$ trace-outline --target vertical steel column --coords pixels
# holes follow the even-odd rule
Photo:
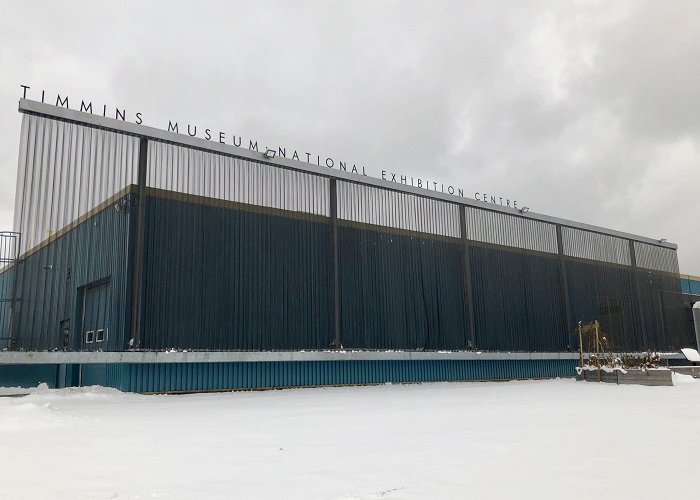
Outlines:
[[[644,350],[648,348],[647,333],[643,308],[643,304],[640,286],[639,285],[639,281],[638,270],[636,260],[636,253],[633,240],[628,240],[629,244],[630,258],[633,277],[633,282],[638,308],[638,312],[642,336],[643,346]]]
[[[567,341],[570,347],[571,334],[572,336],[571,330],[574,326],[570,302],[568,279],[566,268],[566,263],[563,246],[563,242],[561,225],[557,224],[556,227],[556,234],[558,250],[560,281],[562,289],[563,300],[565,309],[565,314]]]
[[[337,214],[337,179],[331,178],[329,183],[330,187],[330,213],[332,229],[332,247],[333,269],[332,287],[333,295],[334,333],[333,348],[340,349],[342,344],[340,320],[339,267],[338,233]]]
[[[461,262],[463,274],[463,293],[465,298],[466,312],[465,310],[467,332],[466,347],[476,349],[475,332],[475,323],[471,275],[469,249],[469,241],[467,237],[466,218],[466,205],[459,205],[461,245]]]
[[[134,349],[140,348],[142,339],[142,328],[144,289],[144,247],[145,243],[146,189],[148,150],[148,142],[147,138],[141,138],[139,145],[138,180],[136,197],[137,205],[137,215],[133,259],[131,336],[130,347]]]

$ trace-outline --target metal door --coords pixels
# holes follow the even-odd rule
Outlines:
[[[82,337],[81,342],[83,350],[100,350],[105,349],[109,336],[109,324],[111,308],[111,283],[108,281],[97,285],[86,288],[84,294],[82,326]]]

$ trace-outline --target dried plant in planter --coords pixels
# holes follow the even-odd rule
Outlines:
[[[639,369],[658,368],[661,364],[661,358],[659,354],[655,352],[647,352],[642,355],[624,354],[621,359],[622,361],[622,367],[626,369]]]
[[[649,352],[644,354],[643,359],[643,368],[658,368],[661,364],[661,358],[659,354],[655,352]]]
[[[602,331],[598,320],[588,324],[581,322],[578,323],[577,331],[579,338],[579,350],[581,367],[584,367],[584,351],[589,352],[587,365],[598,369],[599,370],[603,368],[642,369],[658,368],[661,364],[661,358],[659,354],[655,352],[648,352],[641,355],[636,355],[628,353],[624,354],[620,357],[615,357],[611,351],[607,337]]]

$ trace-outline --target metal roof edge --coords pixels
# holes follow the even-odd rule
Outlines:
[[[264,153],[155,128],[56,106],[27,99],[19,99],[18,112],[46,117],[130,135],[226,155],[278,167],[375,187],[421,196],[455,204],[459,204],[514,216],[622,238],[661,247],[677,250],[678,246],[670,242],[664,242],[651,238],[533,212],[522,213],[516,209],[491,204],[473,199],[432,191],[372,177],[336,170],[286,158],[266,158]]]

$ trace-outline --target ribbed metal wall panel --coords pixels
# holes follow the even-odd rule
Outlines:
[[[635,241],[634,245],[637,267],[670,273],[679,274],[679,267],[677,257],[677,251],[673,249],[664,247],[647,244]]]
[[[182,193],[266,207],[326,216],[330,215],[329,179],[323,177],[189,148],[149,140],[148,149],[148,173],[147,186]]]
[[[569,293],[574,323],[581,322],[599,321],[610,345],[615,351],[637,351],[650,349],[662,351],[693,345],[694,333],[686,321],[679,279],[667,273],[639,269],[635,272],[632,268],[597,264],[593,262],[571,261],[566,263],[569,284]],[[574,328],[571,327],[572,339],[576,342]]]
[[[15,209],[15,230],[22,234],[22,252],[28,250],[90,211],[136,181],[138,160],[138,139],[130,136],[37,116],[24,114],[22,123]]]
[[[668,272],[654,271],[647,269],[638,269],[637,273],[643,310],[645,327],[646,327],[649,345],[659,350],[672,350],[681,347],[691,347],[696,345],[694,326],[688,319],[680,286],[680,281],[677,275]]]
[[[459,223],[459,205],[414,195],[347,182],[339,181],[337,185],[338,201],[338,219],[374,225],[459,238],[460,234]]]
[[[571,345],[579,345],[574,329],[579,320],[585,322],[599,321],[609,343],[613,349],[621,351],[637,351],[649,348],[660,348],[660,345],[646,343],[644,338],[635,287],[633,269],[582,261],[568,261],[566,265],[568,280],[570,301],[574,325],[570,325]],[[654,328],[654,324],[649,324],[648,329]],[[652,338],[655,334],[650,330],[649,334]],[[659,306],[651,304],[654,309]],[[652,296],[657,295],[652,291]]]
[[[60,320],[70,319],[71,338],[70,349],[81,349],[80,315],[82,306],[78,293],[80,288],[100,280],[111,279],[111,317],[107,326],[109,334],[101,349],[106,350],[122,350],[126,347],[125,335],[128,329],[127,312],[130,306],[130,292],[127,278],[130,211],[109,206],[81,223],[49,244],[32,253],[17,265],[17,296],[19,300],[15,319],[17,331],[13,349],[46,350],[63,348]]]
[[[608,235],[566,227],[562,227],[562,239],[564,255],[579,258],[625,265],[631,265],[631,259],[628,240]]]
[[[472,284],[474,295],[475,348],[487,350],[556,352],[565,350],[571,343],[567,332],[558,257],[551,255],[525,253],[513,250],[509,251],[490,247],[484,248],[475,246],[469,250]]]
[[[474,322],[476,347],[493,350],[564,350],[571,325],[561,328],[565,312],[555,224],[466,206],[466,238],[475,243],[462,247],[458,204],[337,179],[337,221],[330,219],[330,181],[324,177],[183,146],[149,140],[147,191],[124,190],[137,182],[140,138],[31,115],[23,116],[15,227],[22,232],[25,261],[17,267],[17,349],[51,349],[63,347],[58,324],[69,317],[74,331],[79,323],[79,288],[98,280],[111,279],[113,322],[105,349],[124,349],[133,309],[143,312],[134,324],[143,325],[142,347],[153,348],[272,350],[327,348],[336,338],[334,296],[339,295],[340,340],[348,347],[375,349],[463,349],[471,339],[470,324]],[[635,242],[639,273],[616,265],[631,266],[629,240],[563,226],[562,234],[573,322],[607,316],[614,341],[627,348],[679,346],[684,337],[674,334],[679,282],[670,278],[679,270],[674,250]],[[136,231],[137,213],[145,222],[143,247]],[[0,311],[0,329],[9,329],[5,306]],[[7,290],[9,277],[2,275],[1,288]],[[144,289],[128,287],[132,277]],[[143,300],[132,304],[134,289]],[[471,286],[471,302],[463,293]],[[639,333],[648,322],[646,335]]]
[[[139,392],[202,391],[299,387],[337,385],[356,385],[396,383],[479,381],[566,377],[574,377],[577,360],[566,359],[562,360],[430,360],[322,361],[201,363],[120,364],[72,365],[0,365],[0,378],[6,386],[34,387],[40,383],[47,383],[51,388],[78,385],[81,381],[83,386],[98,384],[124,391]]]
[[[557,254],[558,250],[555,225],[529,219],[472,207],[466,207],[466,224],[467,236],[469,240],[530,250]]]
[[[341,342],[345,348],[375,349],[467,349],[467,327],[460,255],[461,243],[345,227],[339,230]]]
[[[682,293],[692,295],[700,295],[700,278],[688,275],[681,275]]]
[[[105,387],[109,387],[108,372],[108,366],[111,367],[115,365],[101,364],[85,364],[80,367],[81,373],[80,372],[81,384],[83,386],[88,386],[97,385]]]
[[[313,361],[279,362],[197,363],[167,364],[136,364],[122,365],[122,376],[109,375],[109,384],[124,391],[143,392],[196,391],[237,389],[251,389],[343,385],[363,385],[368,384],[497,380],[566,377],[574,377],[577,360],[496,360],[490,361],[452,360],[413,360],[409,361],[379,360],[375,361]]]
[[[332,341],[332,232],[327,219],[313,216],[292,217],[148,196],[146,214],[144,333],[141,346],[148,349],[189,348],[217,350],[254,350],[325,349]]]
[[[42,364],[8,365],[0,364],[0,387],[21,387],[28,388],[35,387],[42,383],[46,383],[48,387],[53,389],[58,387],[57,380],[59,365],[51,364]],[[115,385],[113,387],[117,388],[119,386]]]
[[[12,314],[12,309],[14,289],[15,279],[17,269],[16,265],[5,267],[0,266],[0,350],[8,347],[10,332],[10,325]]]

